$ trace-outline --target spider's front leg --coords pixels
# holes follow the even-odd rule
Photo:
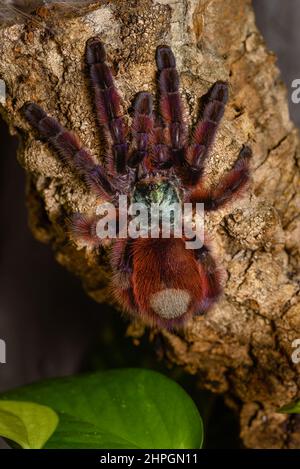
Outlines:
[[[88,40],[86,47],[86,63],[88,67],[90,79],[94,90],[94,98],[96,114],[104,136],[108,149],[106,156],[106,162],[110,172],[114,177],[118,174],[125,174],[127,169],[126,165],[128,156],[127,129],[121,111],[121,99],[115,86],[112,74],[106,62],[106,54],[104,46],[100,39],[96,37]]]
[[[227,82],[217,81],[202,99],[203,105],[201,120],[198,122],[194,131],[192,141],[188,148],[187,152],[185,165],[182,169],[182,177],[185,183],[189,186],[194,186],[198,184],[203,174],[204,164],[214,140],[217,131],[224,113],[225,107],[228,100],[228,87]]]
[[[76,170],[78,174],[83,176],[87,185],[99,196],[108,199],[115,193],[115,189],[106,175],[104,169],[99,165],[94,162],[88,150],[83,147],[78,137],[73,133],[64,128],[56,119],[47,115],[41,107],[34,103],[25,103],[23,110],[25,117],[32,127],[38,131],[40,137],[48,143],[56,152],[62,161],[67,163]]]
[[[179,75],[176,66],[176,61],[172,50],[167,46],[158,46],[156,53],[156,60],[158,71],[159,97],[159,108],[163,125],[167,129],[168,137],[163,134],[163,129],[156,128],[156,140],[154,143],[153,148],[156,153],[155,157],[158,163],[165,164],[165,166],[182,164],[184,160],[185,147],[187,134],[186,124],[184,118],[183,106],[180,95],[179,88]],[[166,153],[166,145],[169,144],[169,162]]]
[[[190,201],[193,203],[204,203],[204,210],[209,211],[217,210],[225,205],[235,198],[238,197],[248,184],[250,176],[249,161],[252,155],[252,151],[249,147],[245,146],[240,151],[239,156],[232,169],[224,175],[220,182],[212,189],[207,189],[203,187],[196,188],[190,195]]]
[[[152,98],[150,94],[146,92],[140,92],[136,97],[134,104],[134,114],[132,126],[133,148],[128,160],[128,165],[131,167],[136,167],[144,162],[149,154],[149,147],[154,124],[153,117],[153,107]]]

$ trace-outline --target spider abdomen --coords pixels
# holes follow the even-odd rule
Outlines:
[[[168,324],[181,322],[184,320],[197,309],[197,305],[200,304],[204,293],[201,288],[201,278],[198,265],[193,252],[186,249],[183,239],[171,238],[173,239],[140,239],[135,242],[133,250],[133,263],[132,286],[135,300],[139,309],[149,322],[156,323],[160,323],[168,327]]]

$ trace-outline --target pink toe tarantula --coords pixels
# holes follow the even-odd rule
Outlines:
[[[164,45],[157,47],[156,56],[158,87],[158,111],[154,112],[151,94],[144,92],[139,93],[134,101],[131,133],[127,128],[122,114],[120,98],[109,67],[106,62],[106,53],[101,40],[96,37],[87,41],[85,59],[93,91],[94,106],[105,147],[104,163],[96,163],[87,149],[83,147],[77,136],[67,130],[35,103],[27,103],[24,110],[27,120],[37,131],[40,137],[54,149],[62,160],[70,165],[86,183],[88,189],[96,194],[100,199],[115,204],[120,193],[131,201],[141,200],[147,205],[156,200],[168,205],[171,201],[197,203],[203,203],[205,212],[217,210],[240,195],[249,180],[249,168],[250,148],[243,146],[234,165],[214,187],[207,188],[204,184],[204,167],[228,99],[228,85],[222,81],[217,81],[202,99],[201,116],[189,138],[179,91],[179,77],[174,56],[170,47]],[[128,236],[114,240],[111,249],[112,285],[114,294],[124,310],[132,316],[138,316],[149,325],[171,329],[182,326],[191,317],[205,313],[217,300],[221,293],[220,273],[207,245],[194,249],[186,249],[184,237],[133,238]],[[80,238],[97,250],[102,242],[97,234],[96,225],[99,217],[74,214],[71,231],[76,238]]]

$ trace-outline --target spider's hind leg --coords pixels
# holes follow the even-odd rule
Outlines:
[[[135,240],[131,239],[121,239],[121,238],[115,241],[112,251],[111,263],[113,271],[113,277],[112,281],[113,289],[113,293],[117,301],[119,301],[127,311],[131,313],[136,310],[132,281],[133,267],[133,244]]]
[[[195,257],[198,262],[201,279],[201,283],[203,294],[203,298],[200,305],[199,304],[198,315],[202,314],[208,310],[218,299],[222,293],[221,278],[222,275],[215,262],[210,252],[209,248],[205,245],[195,251]]]
[[[78,241],[83,242],[89,247],[94,248],[101,246],[101,239],[97,235],[96,225],[99,218],[95,216],[91,217],[80,213],[75,213],[70,217],[69,222],[69,226],[70,232],[73,238]]]

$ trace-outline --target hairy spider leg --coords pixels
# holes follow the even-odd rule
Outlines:
[[[70,231],[73,236],[76,240],[83,241],[90,247],[97,247],[101,245],[101,241],[97,235],[96,230],[97,223],[100,217],[94,216],[90,216],[80,213],[75,213],[70,217],[69,221],[69,225]]]
[[[70,231],[74,238],[78,240],[83,241],[90,247],[98,248],[101,245],[110,245],[118,237],[124,240],[124,232],[127,233],[127,213],[125,216],[121,216],[120,207],[114,206],[114,208],[111,212],[107,207],[105,203],[103,209],[101,210],[102,214],[101,215],[98,211],[96,215],[88,215],[80,213],[79,212],[72,215],[69,219],[69,223]],[[102,220],[101,226],[97,224]]]
[[[179,75],[176,66],[176,61],[172,50],[167,46],[159,46],[156,51],[156,60],[158,71],[159,104],[159,108],[163,123],[169,131],[170,155],[174,165],[182,164],[184,159],[187,130],[183,114],[183,106],[180,95],[179,88]]]
[[[217,81],[211,88],[206,95],[201,98],[202,104],[202,108],[201,117],[194,130],[191,142],[187,150],[186,159],[186,163],[182,169],[182,176],[185,183],[190,186],[194,186],[198,184],[203,174],[205,162],[208,155],[225,110],[225,106],[228,100],[228,86],[226,82],[221,81]]]
[[[143,173],[145,160],[149,157],[150,147],[154,123],[153,108],[153,103],[152,96],[146,92],[140,92],[136,97],[134,104],[134,113],[131,132],[132,132],[133,148],[128,160],[128,165],[135,168],[140,166],[142,170],[141,173]]]
[[[217,266],[208,246],[204,245],[202,247],[194,251],[195,257],[199,265],[199,268],[201,280],[201,284],[203,291],[203,297],[198,307],[198,310],[196,314],[200,315],[205,313],[218,299],[222,293],[221,280],[222,274]]]
[[[151,149],[149,161],[149,168],[154,172],[171,168],[173,165],[173,160],[172,155],[169,148],[170,142],[169,133],[167,128],[163,124],[162,118],[159,114],[155,116],[154,126],[151,138]]]
[[[53,147],[62,161],[66,162],[77,171],[77,173],[83,176],[88,187],[90,187],[98,196],[103,197],[109,200],[115,191],[114,187],[108,178],[103,167],[94,162],[88,150],[84,148],[76,134],[67,130],[55,119],[47,115],[41,107],[34,103],[28,103],[24,105],[24,113],[26,118],[33,128],[37,130],[40,136]]]
[[[235,198],[240,195],[247,185],[250,177],[249,162],[252,155],[251,149],[247,146],[243,146],[235,163],[232,169],[224,175],[218,184],[213,189],[201,187],[195,189],[190,196],[190,201],[193,203],[204,203],[204,209],[207,211],[211,211],[216,210],[224,206]]]
[[[128,238],[126,239],[118,239],[114,244],[111,256],[111,263],[113,271],[112,286],[112,292],[117,301],[122,305],[127,312],[132,313],[137,310],[137,306],[135,300],[132,282],[133,266],[133,245],[136,240]]]
[[[106,155],[106,163],[110,173],[114,176],[118,174],[126,174],[127,170],[128,147],[127,136],[127,127],[122,116],[121,105],[121,98],[115,86],[111,71],[106,62],[106,54],[104,46],[100,39],[96,37],[88,40],[86,47],[86,52],[85,56],[90,78],[94,92],[94,99],[96,114],[106,142],[108,146],[108,151]]]

